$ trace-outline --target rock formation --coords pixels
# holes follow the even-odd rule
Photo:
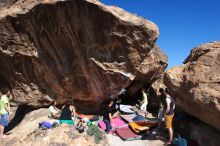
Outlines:
[[[164,82],[166,86],[170,89],[171,95],[176,98],[176,104],[185,111],[191,115],[196,117],[219,130],[220,130],[220,70],[220,42],[214,42],[205,44],[193,49],[188,57],[185,61],[183,66],[179,67],[175,67],[167,71],[164,78]]]
[[[0,3],[0,8],[3,7],[1,8],[6,7],[10,7],[10,5],[11,5],[17,1],[18,0],[1,0]]]
[[[129,91],[134,92],[144,84],[150,84],[160,77],[167,65],[167,58],[155,44],[159,34],[157,26],[153,23],[144,19],[131,14],[119,8],[111,6],[106,6],[96,0],[71,0],[67,1],[59,0],[19,0],[8,8],[3,7],[0,11],[0,82],[1,88],[6,87],[11,88],[16,98],[17,102],[35,107],[40,107],[48,105],[52,99],[57,99],[59,103],[63,103],[68,98],[73,98],[79,103],[83,104],[91,110],[95,109],[102,101],[117,93],[123,88],[129,87]]]

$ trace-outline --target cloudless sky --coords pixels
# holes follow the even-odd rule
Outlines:
[[[132,13],[134,13],[147,19],[152,21],[159,27],[160,31],[160,35],[157,41],[157,43],[161,48],[168,56],[168,68],[182,64],[182,63],[189,54],[192,48],[204,43],[207,43],[213,41],[220,41],[220,0],[101,0],[104,4],[117,6],[122,8]]]

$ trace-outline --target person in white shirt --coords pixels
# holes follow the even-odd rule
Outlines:
[[[50,114],[52,118],[59,119],[61,113],[61,109],[60,111],[56,106],[56,101],[53,101],[51,106],[49,108],[49,114]]]
[[[140,109],[144,111],[147,111],[148,99],[148,93],[145,93],[145,91],[143,87],[141,90],[142,93],[142,97],[140,103]]]

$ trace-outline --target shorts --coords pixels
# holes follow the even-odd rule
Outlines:
[[[165,125],[167,129],[172,128],[172,123],[174,115],[165,115]]]
[[[1,114],[0,117],[0,125],[4,126],[8,126],[9,122],[9,114]]]

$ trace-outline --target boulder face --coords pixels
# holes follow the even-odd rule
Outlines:
[[[170,94],[176,98],[176,104],[185,111],[190,114],[196,117],[219,130],[220,130],[220,97],[220,42],[213,42],[211,43],[204,44],[192,50],[190,55],[185,61],[183,66],[179,67],[175,67],[167,71],[164,78],[164,82],[166,86],[170,89]]]
[[[3,7],[1,8],[5,7],[8,7],[17,1],[18,0],[1,0],[0,3],[0,8]]]
[[[157,26],[153,23],[144,19],[131,14],[119,8],[111,6],[106,6],[96,0],[74,0],[70,1],[56,0],[19,0],[8,8],[3,7],[0,11],[0,82],[1,88],[6,87],[10,88],[16,97],[17,102],[35,107],[40,107],[48,105],[52,99],[56,99],[60,103],[65,102],[67,98],[72,98],[80,103],[84,104],[91,109],[100,104],[100,102],[119,92],[122,88],[137,89],[141,85],[146,83],[150,84],[160,77],[167,65],[167,57],[155,44],[159,34]]]

